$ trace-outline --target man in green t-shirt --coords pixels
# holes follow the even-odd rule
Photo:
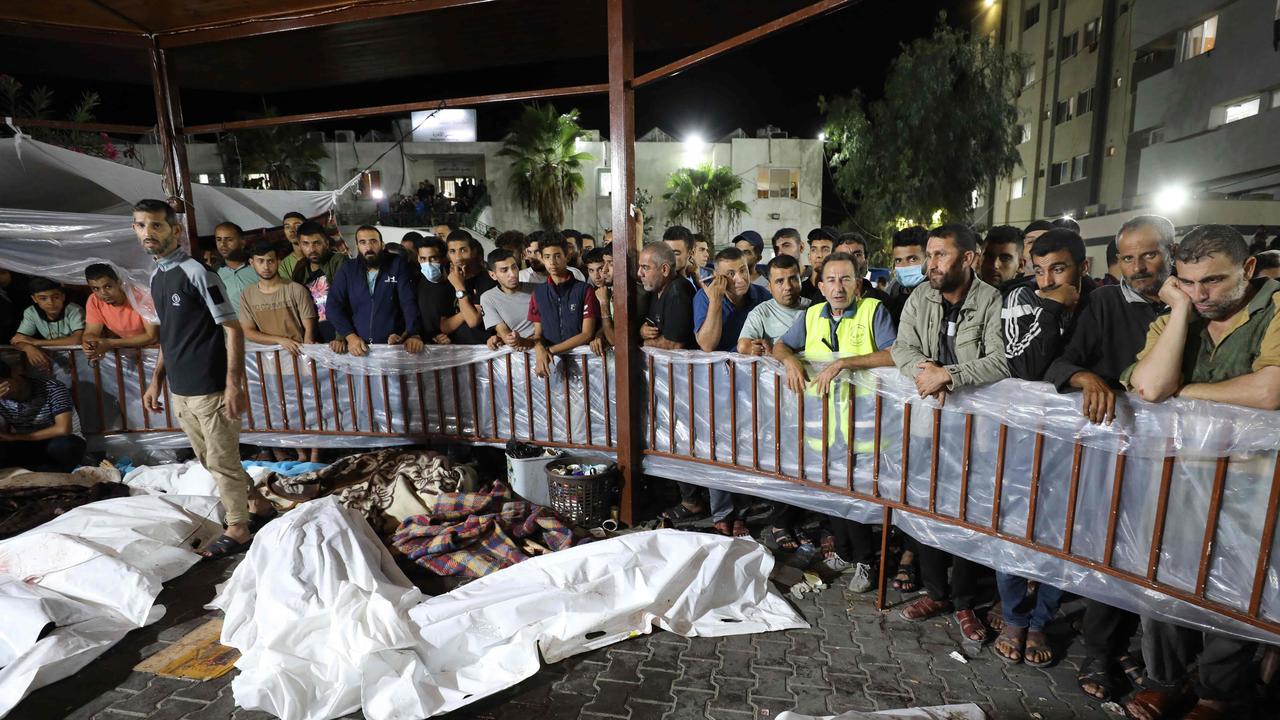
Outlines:
[[[41,348],[55,346],[80,345],[85,326],[85,314],[82,307],[74,303],[68,303],[64,291],[60,285],[50,280],[37,277],[30,281],[28,287],[33,304],[23,312],[22,320],[10,343],[23,351],[27,359],[33,366],[46,371],[51,367],[50,357]]]

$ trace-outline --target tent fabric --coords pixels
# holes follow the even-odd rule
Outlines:
[[[0,143],[0,202],[6,208],[120,216],[128,215],[133,203],[142,198],[164,198],[161,175],[42,142],[20,135]],[[255,190],[193,184],[191,203],[200,226],[211,232],[215,222],[232,221],[245,230],[277,226],[285,213],[296,210],[309,217],[319,216],[336,207],[337,193],[330,190],[308,191]]]

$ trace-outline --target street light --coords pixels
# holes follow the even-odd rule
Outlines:
[[[1154,200],[1158,210],[1163,213],[1172,213],[1181,210],[1191,198],[1190,190],[1184,186],[1167,186],[1156,193]]]
[[[990,8],[994,6],[995,4],[995,0],[983,0],[983,4],[985,8]]]
[[[825,142],[826,138],[826,136],[825,132],[819,132],[817,136],[817,139],[821,142]]]
[[[683,142],[683,146],[686,162],[688,165],[696,165],[701,163],[704,150],[705,150],[706,142],[699,133],[694,132],[687,135]]]

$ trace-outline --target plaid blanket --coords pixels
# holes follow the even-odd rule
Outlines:
[[[530,558],[517,541],[531,540],[555,552],[574,545],[573,532],[551,510],[516,498],[505,484],[496,481],[489,492],[449,493],[438,495],[433,514],[409,517],[400,524],[392,539],[395,548],[430,571],[442,576],[480,577]]]

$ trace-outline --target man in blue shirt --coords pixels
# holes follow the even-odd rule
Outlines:
[[[695,294],[693,306],[695,337],[700,348],[705,351],[734,351],[740,333],[748,315],[756,306],[771,299],[768,289],[753,284],[747,257],[743,252],[735,247],[728,247],[715,254],[715,277]],[[712,307],[718,308],[720,312],[711,312]]]
[[[334,352],[349,352],[354,356],[368,355],[370,344],[403,344],[407,352],[418,353],[424,347],[419,335],[419,315],[415,289],[403,259],[386,251],[379,229],[366,225],[356,229],[358,255],[355,261],[344,263],[335,274],[326,303],[326,315],[334,327],[338,338],[329,344]]]

